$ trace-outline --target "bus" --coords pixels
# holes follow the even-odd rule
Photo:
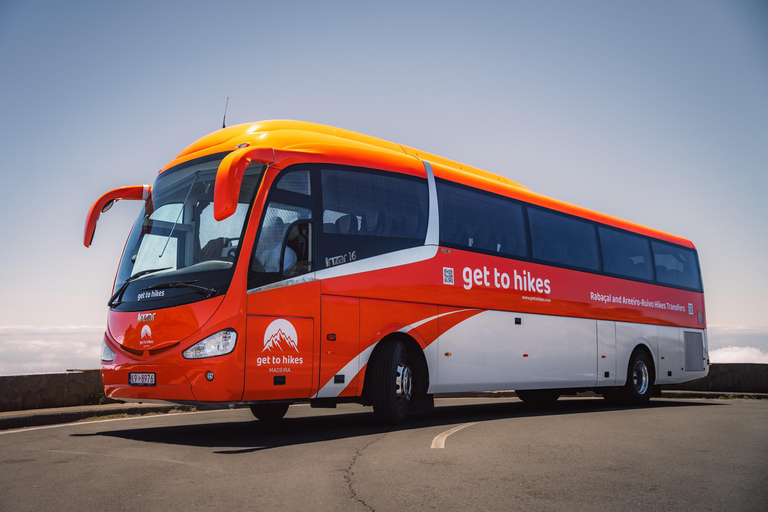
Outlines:
[[[350,131],[312,123],[277,120],[225,127],[191,144],[159,172],[153,184],[124,187],[107,192],[93,204],[86,219],[84,245],[91,245],[98,218],[120,199],[144,203],[127,240],[116,275],[102,347],[101,373],[107,397],[123,401],[163,401],[249,408],[260,421],[277,421],[299,400],[322,408],[348,402],[371,406],[378,420],[394,425],[433,408],[434,394],[514,389],[521,400],[534,404],[552,403],[562,395],[591,390],[611,401],[642,405],[663,386],[706,377],[709,366],[704,297],[696,247],[685,239],[543,196],[510,179],[416,149]]]

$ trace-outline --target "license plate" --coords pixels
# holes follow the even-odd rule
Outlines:
[[[156,373],[129,373],[129,384],[133,386],[154,386],[156,383]]]

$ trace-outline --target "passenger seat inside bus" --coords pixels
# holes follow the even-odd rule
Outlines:
[[[354,234],[358,234],[359,230],[358,225],[358,221],[357,217],[353,215],[348,214],[340,217],[335,221],[336,232],[340,234],[345,234],[349,235]]]

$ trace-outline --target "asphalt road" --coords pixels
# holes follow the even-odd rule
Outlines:
[[[634,409],[611,408],[599,399],[561,399],[553,410],[531,411],[516,399],[440,399],[434,415],[397,429],[377,426],[369,409],[350,404],[333,410],[294,406],[279,428],[268,429],[254,420],[247,409],[165,415],[0,432],[0,510],[158,510],[171,511],[218,510],[385,511],[434,510],[766,510],[768,506],[768,400],[654,400],[649,407]]]

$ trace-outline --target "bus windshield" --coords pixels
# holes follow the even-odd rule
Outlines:
[[[215,180],[218,166],[225,155],[219,154],[183,164],[159,175],[153,187],[151,197],[137,218],[126,245],[115,284],[115,295],[110,301],[110,307],[121,310],[138,310],[183,304],[225,293],[233,271],[251,204],[263,173],[263,166],[252,164],[244,174],[237,210],[233,215],[220,222],[213,218],[213,204]]]

